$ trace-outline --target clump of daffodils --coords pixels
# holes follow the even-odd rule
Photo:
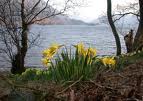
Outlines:
[[[50,61],[52,58],[57,52],[59,48],[63,46],[64,45],[54,44],[47,49],[43,50],[42,55],[43,55],[42,64],[46,66],[50,65]]]
[[[95,48],[90,48],[92,47],[88,48],[85,48],[84,44],[81,42],[78,44],[74,46],[77,48],[79,56],[80,55],[87,56],[87,55],[92,58],[95,57],[97,52]]]
[[[84,44],[81,42],[76,45],[73,46],[77,48],[76,49],[78,53],[79,56],[88,57],[87,62],[87,63],[91,64],[92,60],[92,58],[94,58],[96,56],[97,52],[95,48],[90,48],[92,47],[88,48],[85,48]]]
[[[111,67],[115,67],[116,61],[114,58],[115,57],[105,57],[103,58],[102,59],[102,63],[106,66]]]

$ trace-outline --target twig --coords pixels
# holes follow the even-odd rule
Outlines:
[[[62,93],[66,91],[73,86],[79,82],[80,82],[83,77],[82,75],[79,79],[80,80],[78,80],[70,85],[66,88],[60,92],[59,91],[56,95],[62,94]]]
[[[142,79],[143,75],[141,75],[137,77],[137,85],[136,83],[137,90],[140,94],[141,90]]]
[[[90,83],[92,83],[97,86],[101,88],[109,89],[112,90],[117,91],[117,90],[111,87],[103,86],[97,83],[96,83],[91,80],[90,79]]]

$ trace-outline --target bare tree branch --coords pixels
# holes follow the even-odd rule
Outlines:
[[[136,16],[139,17],[139,14],[138,14],[131,12],[126,12],[128,13],[116,14],[112,15],[112,17],[121,16],[117,18],[113,21],[115,22],[119,20],[124,17],[124,16],[129,15],[131,14]]]
[[[140,20],[139,17],[140,16],[139,11],[139,7],[138,2],[135,1],[134,3],[130,3],[124,6],[118,5],[117,6],[117,10],[115,11],[115,15],[114,13],[112,17],[114,17],[114,22],[118,21],[119,20],[127,15],[133,15],[137,17],[138,21]]]
[[[53,0],[47,0],[46,2],[42,0],[0,0],[0,42],[1,42],[3,47],[0,47],[0,52],[2,52],[6,54],[9,58],[11,62],[12,68],[12,73],[22,73],[25,69],[24,65],[25,61],[24,60],[28,49],[35,45],[35,44],[39,37],[38,35],[32,36],[31,38],[29,37],[31,33],[29,33],[29,28],[31,25],[32,24],[49,18],[58,15],[62,14],[70,8],[74,6],[75,5],[71,5],[74,4],[73,0],[65,0],[64,5],[60,10],[58,9],[54,6],[50,4],[50,1],[55,1]]]

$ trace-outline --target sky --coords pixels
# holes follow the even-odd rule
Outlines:
[[[96,19],[100,16],[106,13],[106,10],[107,6],[106,8],[107,2],[107,0],[85,0],[86,3],[85,3],[83,7],[78,7],[73,10],[72,9],[72,14],[71,12],[67,12],[67,13],[69,16],[70,17],[76,19],[82,20],[86,22],[90,22]],[[117,4],[125,5],[129,3],[129,2],[133,2],[136,0],[112,0],[113,10],[114,10]],[[53,0],[55,1],[57,0]],[[59,0],[61,1],[63,0]]]
[[[107,3],[107,0],[87,0],[89,1],[89,5],[86,7],[82,7],[75,9],[76,13],[72,15],[71,14],[72,18],[73,18],[82,20],[86,22],[90,22],[96,19],[100,16],[106,13],[107,5],[106,7]],[[114,10],[117,4],[125,5],[129,3],[129,2],[133,2],[135,0],[112,0],[113,10]]]

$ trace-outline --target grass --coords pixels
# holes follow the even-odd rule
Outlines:
[[[117,67],[116,65],[117,70],[121,70],[125,67],[131,64],[133,64],[139,61],[142,61],[143,59],[143,52],[139,52],[141,53],[132,54],[132,53],[122,55],[118,57],[117,58]]]

